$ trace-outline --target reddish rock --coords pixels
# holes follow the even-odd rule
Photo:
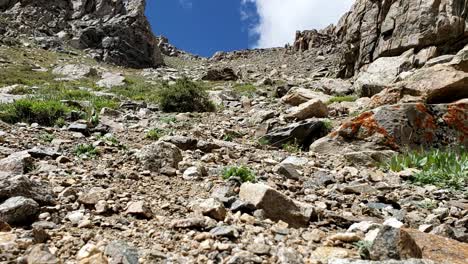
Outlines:
[[[382,147],[397,150],[403,147],[416,148],[437,146],[435,145],[460,144],[468,145],[468,121],[467,117],[468,109],[468,103],[465,99],[454,104],[428,105],[420,103],[416,103],[389,105],[383,106],[364,113],[346,122],[338,129],[323,139],[314,142],[311,146],[311,150],[318,152],[323,148],[322,144],[338,144],[344,142],[351,143],[355,142],[364,145],[368,148],[373,148],[377,149]]]

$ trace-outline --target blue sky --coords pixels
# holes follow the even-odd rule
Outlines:
[[[259,48],[283,46],[287,43],[293,41],[295,31],[316,28],[322,28],[331,23],[335,23],[342,14],[348,10],[354,0],[221,0],[147,0],[147,6],[146,13],[156,35],[163,35],[169,38],[170,43],[177,47],[192,53],[208,57],[217,51],[229,51],[250,48]]]

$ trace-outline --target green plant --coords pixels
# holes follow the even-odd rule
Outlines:
[[[70,110],[69,108],[63,105],[60,101],[54,100],[28,99],[21,99],[12,103],[0,105],[0,119],[6,122],[11,123],[23,122],[32,123],[37,123],[41,125],[48,126],[54,125],[57,120],[64,117]]]
[[[89,121],[93,126],[97,126],[98,125],[100,121],[99,114],[96,112],[95,112],[91,114],[89,120]]]
[[[96,136],[97,139],[102,141],[108,145],[114,146],[118,146],[120,143],[118,139],[112,135],[111,134],[107,134],[103,136],[97,135],[99,136]]]
[[[436,149],[421,151],[411,151],[394,156],[387,162],[383,164],[384,168],[397,172],[410,168],[414,168],[418,170],[411,178],[411,182],[418,184],[432,184],[441,187],[446,187],[458,189],[466,188],[468,181],[468,152],[462,147],[458,149],[453,148],[444,150]]]
[[[158,128],[154,128],[152,129],[151,129],[147,132],[145,137],[148,139],[156,141],[157,140],[163,136],[165,134],[163,130]]]
[[[45,142],[49,142],[48,143],[52,142],[55,138],[55,136],[53,134],[49,133],[42,133],[41,135],[40,133],[39,139]]]
[[[248,167],[244,166],[233,166],[231,167],[225,168],[222,173],[222,178],[226,180],[231,178],[232,177],[236,177],[240,178],[241,182],[255,182],[256,179],[255,175]]]
[[[418,207],[425,209],[431,210],[437,208],[437,201],[426,198],[427,199],[425,199],[417,204]]]
[[[368,241],[361,240],[359,241],[354,243],[354,245],[358,250],[359,253],[362,259],[370,259],[370,250],[372,246],[372,242]]]
[[[324,121],[323,119],[323,123],[325,127],[327,130],[331,130],[333,129],[333,125],[331,120],[329,119],[325,119]]]
[[[283,145],[282,144],[282,149],[290,153],[296,153],[301,152],[301,148],[299,144],[297,144],[297,140],[294,141],[296,142],[291,143],[287,143]]]
[[[357,100],[357,98],[358,97],[350,95],[352,96],[337,96],[330,98],[327,102],[327,104],[331,104],[337,102],[337,103],[344,102],[353,102]]]
[[[55,121],[54,125],[58,127],[62,127],[66,125],[65,119],[63,118],[59,118]]]
[[[207,112],[214,111],[215,107],[213,103],[209,100],[209,97],[204,88],[204,87],[199,84],[184,78],[176,81],[175,85],[164,84],[159,94],[159,103],[161,107],[164,112]]]
[[[165,117],[161,117],[160,120],[163,124],[164,123],[168,124],[175,123],[177,122],[177,120],[175,116],[167,116]]]
[[[86,156],[90,157],[94,157],[98,155],[99,153],[99,152],[93,145],[89,144],[81,144],[77,146],[76,146],[74,150],[74,154],[78,156],[86,155]]]
[[[268,139],[263,137],[262,137],[258,139],[257,142],[258,144],[262,146],[269,145],[270,143]]]
[[[243,136],[239,133],[234,131],[228,131],[224,134],[223,139],[225,141],[231,142],[236,138],[242,137]]]

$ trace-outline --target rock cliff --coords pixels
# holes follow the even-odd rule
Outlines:
[[[46,47],[57,47],[65,42],[78,49],[88,49],[89,54],[98,59],[103,61],[136,68],[153,67],[163,64],[162,56],[157,45],[157,41],[144,14],[146,0],[68,0],[64,1],[56,0],[1,0],[0,5],[1,16],[0,31],[4,38],[11,38],[16,39],[30,37]]]
[[[430,0],[426,1],[414,0],[357,0],[352,7],[350,12],[346,13],[339,21],[336,26],[328,28],[319,32],[320,35],[329,34],[341,47],[342,59],[341,64],[342,68],[341,77],[351,77],[363,67],[381,57],[397,56],[413,48],[417,52],[431,47],[432,57],[444,54],[455,53],[462,48],[468,42],[467,21],[468,1],[462,0]]]

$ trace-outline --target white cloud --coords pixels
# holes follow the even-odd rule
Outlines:
[[[187,9],[191,9],[193,6],[193,4],[191,0],[179,0],[179,4],[184,8]]]
[[[250,28],[251,34],[258,36],[258,41],[252,45],[256,48],[276,47],[283,46],[287,43],[291,43],[294,39],[295,30],[319,29],[323,28],[333,23],[335,24],[344,13],[350,10],[351,6],[355,0],[242,0],[241,15],[245,21],[245,10],[247,5],[255,5],[258,15],[258,19]]]

